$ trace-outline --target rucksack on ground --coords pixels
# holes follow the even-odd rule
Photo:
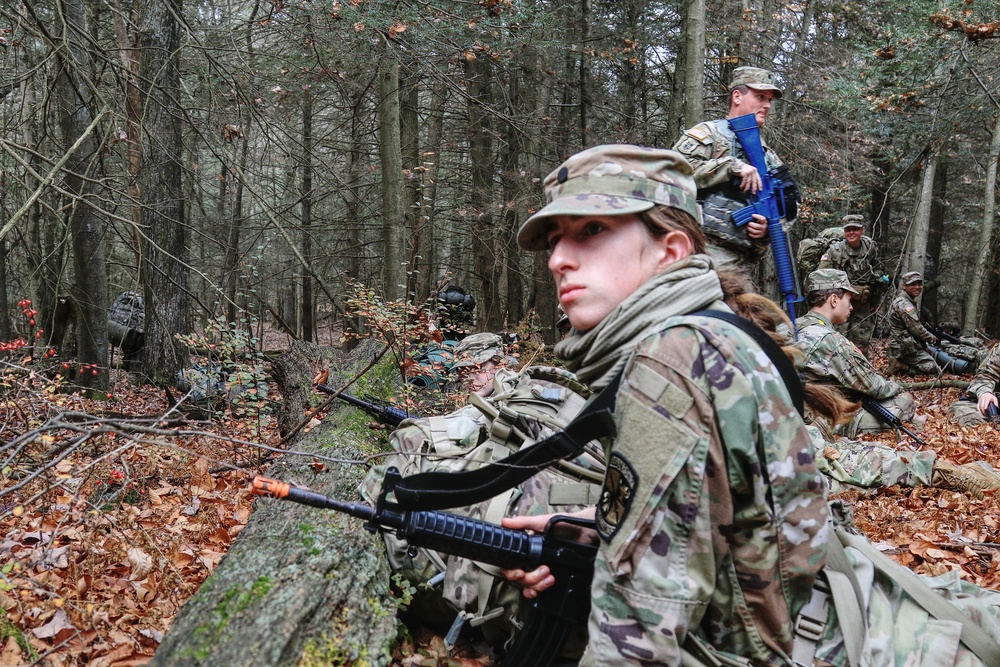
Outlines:
[[[536,366],[517,371],[507,368],[499,370],[493,378],[493,392],[487,399],[472,393],[466,406],[448,415],[406,420],[390,437],[393,453],[370,470],[360,489],[363,497],[372,504],[376,501],[387,467],[396,467],[404,477],[428,471],[452,472],[475,469],[508,456],[512,452],[531,445],[564,427],[581,410],[590,392],[571,372],[553,367]],[[421,619],[432,624],[451,625],[455,633],[465,623],[480,629],[489,642],[502,645],[515,635],[521,625],[519,608],[521,590],[505,579],[498,568],[422,548],[413,549],[393,533],[384,533],[391,569],[419,589],[414,601]],[[488,501],[469,507],[455,508],[448,511],[496,523],[506,516],[572,512],[596,502],[604,475],[603,455],[594,443],[594,451],[564,465],[548,468],[515,488]]]
[[[842,226],[825,228],[820,234],[815,237],[803,239],[800,243],[796,255],[799,276],[805,277],[818,268],[822,256],[833,243],[844,238]]]

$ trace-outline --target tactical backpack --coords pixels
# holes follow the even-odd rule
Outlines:
[[[800,243],[796,255],[799,275],[805,277],[818,268],[822,256],[833,243],[844,238],[843,230],[841,226],[825,228],[817,237],[803,239]]]
[[[448,415],[407,420],[389,437],[394,452],[369,472],[361,487],[361,495],[369,502],[375,503],[387,468],[396,467],[404,477],[423,472],[457,472],[477,469],[503,458],[564,428],[579,413],[591,391],[566,370],[534,365],[519,372],[508,368],[499,370],[493,378],[493,393],[486,398],[471,393],[468,405]],[[413,603],[423,621],[452,625],[445,641],[452,645],[464,624],[479,628],[490,643],[503,644],[511,639],[521,627],[519,608],[521,590],[506,580],[498,568],[422,548],[414,549],[393,533],[383,533],[392,570],[418,589]],[[547,468],[511,490],[479,504],[449,511],[497,523],[505,516],[568,513],[596,503],[604,475],[603,454],[594,442],[587,452],[573,461],[564,461],[557,467]]]

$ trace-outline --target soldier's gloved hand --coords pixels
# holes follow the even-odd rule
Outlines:
[[[991,405],[998,406],[998,400],[996,395],[991,392],[986,392],[978,397],[977,407],[980,413],[985,415],[989,406]]]

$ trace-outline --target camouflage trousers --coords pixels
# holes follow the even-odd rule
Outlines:
[[[900,375],[908,373],[936,375],[941,371],[933,358],[923,347],[917,345],[916,341],[910,340],[901,342],[896,340],[890,341],[888,355],[893,374]]]
[[[863,442],[840,437],[836,442],[827,444],[816,460],[817,468],[829,479],[831,491],[840,491],[843,484],[866,488],[897,485],[906,487],[931,486],[932,473],[937,454],[932,451],[909,452],[899,451],[877,442]]]
[[[949,405],[948,410],[949,418],[960,426],[965,427],[970,427],[985,423],[986,419],[984,415],[980,412],[975,401],[961,399]]]
[[[854,438],[860,433],[868,433],[892,429],[890,425],[884,423],[875,416],[863,409],[859,409],[850,423],[843,427],[838,427],[837,431],[841,431],[849,438]],[[891,398],[877,402],[905,423],[912,420],[916,411],[916,405],[912,395],[904,391]]]

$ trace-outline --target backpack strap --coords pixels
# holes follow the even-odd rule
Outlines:
[[[771,361],[778,371],[790,395],[792,402],[800,416],[804,414],[804,395],[802,379],[787,356],[776,342],[762,329],[752,322],[734,313],[727,311],[705,309],[688,314],[688,316],[698,316],[709,317],[725,321],[735,326],[752,338]]]
[[[403,478],[393,489],[396,501],[405,510],[436,510],[467,506],[482,502],[518,485],[542,470],[564,459],[573,458],[583,453],[588,442],[605,437],[612,437],[617,433],[613,415],[616,397],[622,375],[621,370],[609,384],[587,402],[580,413],[562,430],[495,463],[472,470],[456,472],[425,472]]]
[[[937,619],[957,622],[962,624],[961,642],[986,665],[1000,665],[1000,645],[997,641],[957,607],[925,584],[918,575],[894,561],[874,547],[867,539],[839,530],[836,531],[844,545],[856,549],[869,559],[878,570],[887,576],[926,611]]]

